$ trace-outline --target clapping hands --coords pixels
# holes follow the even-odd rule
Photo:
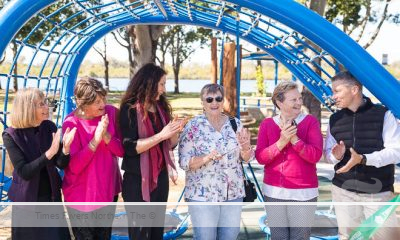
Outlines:
[[[181,129],[181,122],[177,120],[172,120],[162,129],[160,133],[159,133],[163,140],[169,139],[178,133]]]
[[[62,139],[63,143],[63,152],[65,155],[69,154],[70,150],[70,146],[73,140],[77,129],[76,128],[75,126],[71,131],[69,127],[68,127],[65,132]]]
[[[179,122],[180,129],[179,132],[183,132],[182,131],[184,127],[187,123],[189,121],[189,117],[179,118],[176,114],[173,119],[173,122]]]
[[[298,140],[297,133],[297,126],[292,124],[292,121],[282,121],[279,126],[281,130],[280,138],[285,144],[285,145],[290,142],[294,143],[295,142]]]
[[[96,128],[94,136],[93,143],[96,146],[106,137],[108,125],[109,125],[109,119],[107,114],[106,114],[102,116],[101,119],[98,124]]]
[[[346,164],[346,165],[337,170],[336,173],[340,174],[341,173],[345,173],[349,171],[350,169],[359,164],[360,164],[363,156],[362,155],[357,153],[353,148],[350,148],[351,157],[347,163]]]
[[[173,119],[164,127],[160,133],[161,137],[162,135],[163,140],[169,139],[175,135],[181,132],[188,121],[190,119],[187,117],[183,118],[178,118],[178,116],[176,114]]]
[[[54,133],[52,134],[53,136],[52,142],[50,147],[46,152],[45,154],[48,160],[52,159],[58,152],[60,147],[61,133],[61,129],[59,129]],[[69,154],[70,146],[74,138],[76,132],[76,128],[74,127],[71,131],[70,128],[67,128],[64,134],[62,139],[63,143],[63,149],[62,149],[64,154]]]
[[[50,160],[56,155],[59,149],[60,145],[61,129],[59,129],[54,133],[52,133],[52,142],[50,147],[45,153],[47,159]]]
[[[334,157],[339,160],[342,160],[345,153],[346,147],[345,149],[345,145],[343,141],[340,141],[339,144],[335,144],[332,149],[331,151]]]

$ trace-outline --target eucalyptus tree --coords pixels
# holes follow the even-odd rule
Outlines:
[[[160,39],[164,41],[164,43],[168,45],[167,48],[170,54],[172,63],[172,67],[174,74],[174,93],[179,93],[179,73],[183,62],[187,60],[199,47],[201,48],[210,40],[211,36],[212,30],[204,28],[198,27],[198,28],[186,26],[177,25],[175,26],[168,26],[165,30]],[[159,49],[163,49],[162,45]]]

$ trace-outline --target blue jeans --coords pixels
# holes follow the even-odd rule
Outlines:
[[[240,222],[242,209],[242,205],[189,205],[189,211],[193,228],[193,238],[196,240],[214,240],[218,239],[223,240],[232,240],[236,239],[240,231]],[[243,202],[243,198],[238,198],[238,199],[226,201],[227,202]],[[189,202],[200,202],[193,200],[186,200]]]

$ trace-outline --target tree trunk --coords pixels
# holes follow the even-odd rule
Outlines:
[[[257,66],[261,67],[262,70],[262,64],[261,60],[257,60]],[[261,51],[260,50],[257,46],[256,51],[257,52]]]
[[[104,46],[104,56],[103,60],[104,58],[105,74],[105,88],[108,92],[109,90],[109,62],[107,58],[107,43],[106,38],[105,36],[103,40]]]
[[[13,86],[14,84],[13,88],[16,93],[18,90],[18,77],[17,79],[18,71],[18,65],[17,60],[14,65],[13,72],[14,76],[13,81]],[[18,48],[16,43],[13,40],[13,56],[15,60],[15,56],[16,58]]]
[[[178,60],[176,63],[176,65],[173,69],[174,75],[174,94],[179,94],[179,78],[180,64]]]
[[[165,69],[165,54],[163,53],[161,58],[160,61],[160,67],[164,69]]]
[[[133,59],[132,63],[130,67],[130,75],[134,75],[139,68],[145,64],[151,62],[155,63],[156,55],[157,43],[158,39],[162,33],[165,26],[159,25],[135,25],[129,27],[129,34],[131,38],[131,42],[133,43],[132,50],[133,55]]]
[[[211,40],[211,82],[213,83],[217,83],[217,78],[218,80],[217,74],[218,70],[218,65],[217,60],[218,62],[217,53],[217,38],[213,37]]]
[[[105,71],[105,88],[108,92],[109,90],[109,62],[105,57],[104,61]]]
[[[303,100],[303,104],[307,111],[314,116],[321,122],[321,104],[319,100],[315,97],[310,90],[304,87],[303,86],[302,94]],[[310,5],[310,9],[316,12],[323,17],[325,9],[326,5],[326,0],[311,0]],[[321,76],[321,72],[318,68],[313,66],[313,70],[320,76]],[[311,44],[316,50],[321,51],[319,47],[312,43],[308,43]],[[318,58],[315,60],[318,65],[320,64],[320,59]]]
[[[235,116],[236,114],[237,103],[236,100],[236,88],[235,65],[235,54],[236,52],[235,43],[226,43],[224,47],[223,66],[223,84],[225,91],[224,110],[227,114],[231,116]]]

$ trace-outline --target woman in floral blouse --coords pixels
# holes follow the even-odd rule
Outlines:
[[[192,119],[185,127],[180,137],[179,148],[180,167],[186,171],[186,184],[185,197],[187,202],[242,202],[245,195],[243,183],[243,172],[240,163],[242,159],[247,162],[255,155],[250,144],[250,134],[248,130],[243,128],[239,120],[235,118],[238,128],[237,135],[233,129],[228,116],[222,113],[223,109],[224,88],[217,84],[206,84],[201,91],[201,97],[204,113]],[[240,220],[242,205],[189,205],[189,211],[194,228],[194,239],[236,239],[240,229]]]

